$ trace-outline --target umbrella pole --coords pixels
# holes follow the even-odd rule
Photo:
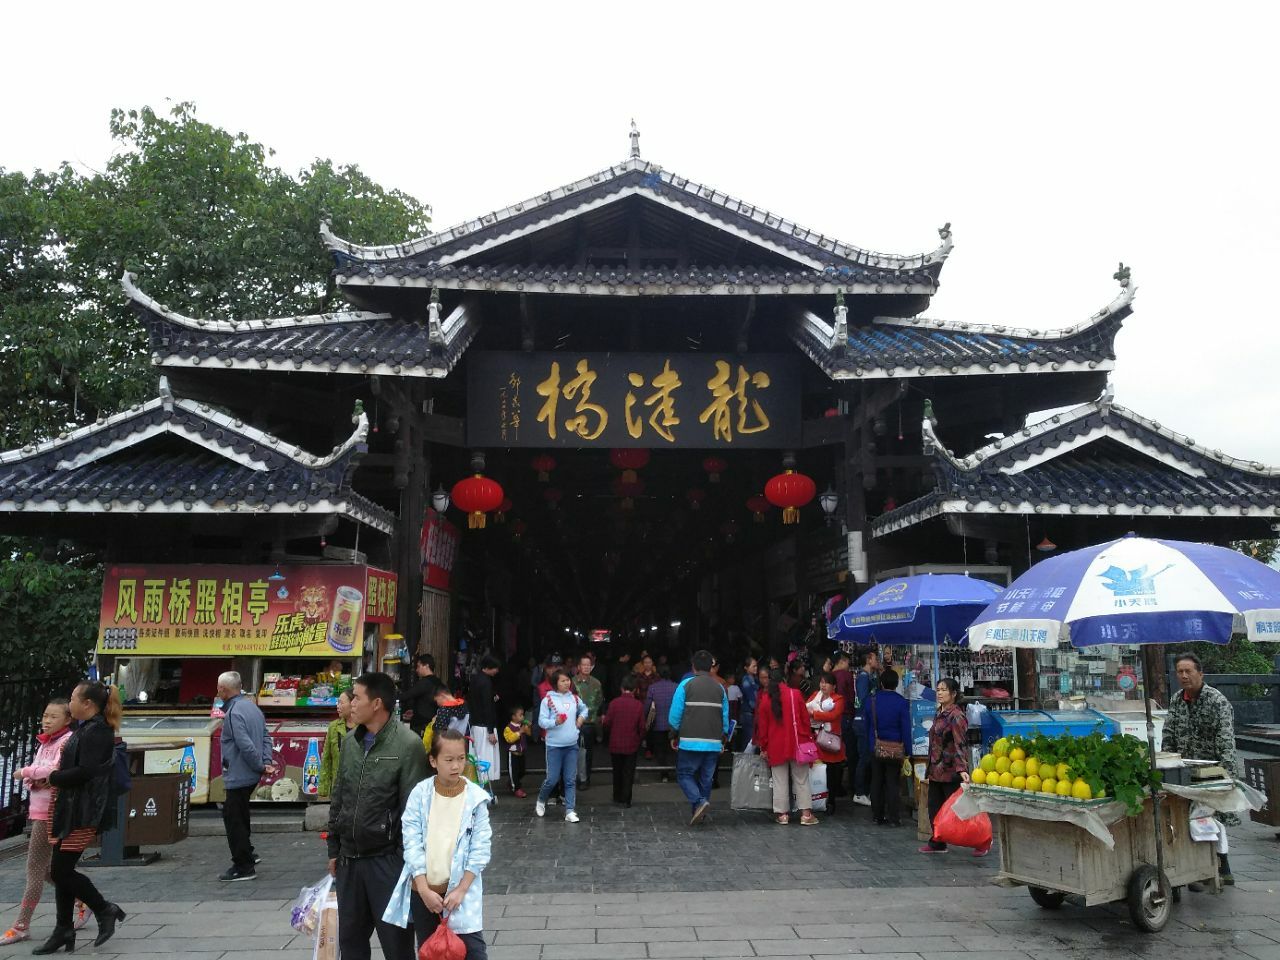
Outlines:
[[[1157,788],[1152,794],[1153,804],[1153,823],[1157,868],[1163,881],[1165,874],[1163,845],[1160,821],[1161,795]],[[1156,758],[1155,731],[1150,699],[1146,683],[1144,683],[1144,700],[1147,740],[1150,768],[1153,772],[1157,769]]]
[[[931,614],[931,630],[933,642],[932,649],[932,686],[936,693],[939,683],[941,679],[940,672],[940,667],[939,644],[936,627],[936,607],[931,606],[930,610]]]

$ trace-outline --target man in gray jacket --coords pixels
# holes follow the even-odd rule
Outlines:
[[[233,865],[218,878],[225,882],[256,879],[256,857],[251,840],[250,799],[264,774],[274,774],[275,768],[272,762],[272,741],[267,731],[263,714],[254,701],[243,694],[241,675],[235,672],[225,672],[218,677],[217,694],[223,701],[224,718],[221,730],[222,775],[226,796],[223,806],[223,819]]]

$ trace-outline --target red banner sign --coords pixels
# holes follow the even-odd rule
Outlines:
[[[395,622],[397,605],[398,579],[396,574],[371,567],[367,569],[367,583],[365,607],[365,622],[391,624]]]
[[[456,559],[459,546],[459,531],[455,526],[433,509],[428,509],[420,539],[421,567],[424,585],[443,591],[449,590],[452,570]]]

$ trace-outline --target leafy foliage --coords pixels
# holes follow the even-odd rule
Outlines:
[[[156,376],[149,365],[145,332],[126,303],[118,282],[125,268],[135,273],[146,292],[177,311],[208,319],[246,319],[324,311],[337,305],[328,256],[318,237],[319,221],[328,216],[336,232],[362,242],[390,243],[427,231],[427,207],[402,192],[381,188],[356,167],[319,159],[293,177],[271,164],[271,151],[241,134],[197,121],[193,104],[179,102],[166,117],[148,108],[112,112],[109,129],[120,147],[101,172],[83,176],[67,164],[54,173],[0,171],[0,397],[7,415],[0,420],[0,446],[7,447],[46,437],[154,395]]]
[[[1050,737],[1039,734],[1030,738],[1010,737],[1011,748],[1020,747],[1028,757],[1034,757],[1042,763],[1067,764],[1073,778],[1080,777],[1088,783],[1095,797],[1106,794],[1125,804],[1131,814],[1140,813],[1145,792],[1159,788],[1163,776],[1151,767],[1147,744],[1138,738],[1125,735],[1107,739],[1096,731],[1080,738],[1067,734]]]
[[[102,583],[102,568],[92,558],[66,552],[43,557],[30,552],[10,555],[0,566],[0,622],[7,626],[0,638],[0,679],[42,676],[82,677],[90,660],[96,634]],[[15,542],[9,541],[5,545],[12,548]]]

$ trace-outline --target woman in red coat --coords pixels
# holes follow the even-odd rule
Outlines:
[[[772,677],[759,694],[753,739],[771,770],[773,786],[773,807],[776,823],[789,824],[790,796],[794,792],[797,808],[801,811],[801,825],[815,825],[819,822],[812,812],[812,801],[809,777],[810,764],[797,762],[797,751],[800,743],[813,744],[813,739],[808,712],[797,684],[803,679],[803,667],[797,664],[797,670],[788,674],[788,683]]]
[[[816,742],[818,732],[825,731],[839,737],[845,702],[844,696],[835,692],[836,679],[833,673],[828,672],[822,675],[818,689],[809,700],[806,705],[809,712]],[[818,743],[819,759],[826,764],[843,764],[846,758],[845,744],[841,740],[837,751],[827,751]]]

